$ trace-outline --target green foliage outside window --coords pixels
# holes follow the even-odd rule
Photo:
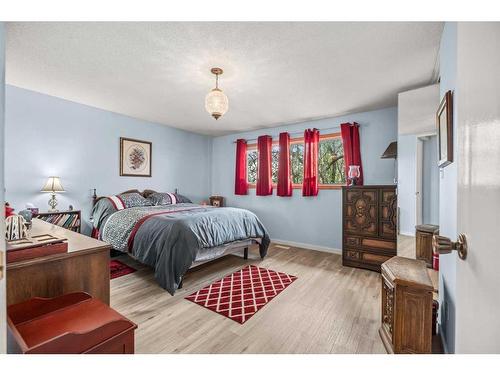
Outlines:
[[[298,143],[290,145],[290,154],[291,166],[292,184],[302,184],[303,180],[303,175],[304,167],[303,163],[304,153],[304,143]]]
[[[343,155],[343,147],[341,138],[334,138],[321,140],[319,146],[318,162],[319,184],[343,184],[346,182],[345,175],[345,167]],[[302,184],[304,167],[303,163],[304,159],[304,143],[295,143],[290,145],[291,174],[293,184]],[[258,154],[257,150],[252,150],[247,152],[247,174],[249,183],[255,184],[257,180],[258,160]],[[279,145],[275,145],[272,149],[272,182],[277,184],[278,176]]]
[[[272,181],[273,183],[277,183],[278,179],[278,173],[279,153],[279,146],[277,145],[272,147]]]
[[[257,150],[253,150],[248,152],[247,153],[247,181],[250,183],[255,184],[257,180],[258,157],[258,153]]]
[[[343,146],[340,138],[333,138],[320,141],[319,147],[318,164],[319,184],[342,184],[346,182],[345,175],[345,167],[343,155]]]

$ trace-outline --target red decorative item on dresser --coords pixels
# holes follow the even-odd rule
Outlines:
[[[272,137],[267,135],[258,137],[257,145],[258,149],[258,174],[256,188],[256,195],[261,196],[272,195],[273,191],[272,180]]]
[[[292,283],[297,279],[297,277],[252,265],[250,265],[209,285],[194,293],[186,297],[186,299],[231,319],[241,324],[245,323],[251,317]]]
[[[290,163],[290,136],[288,132],[284,132],[279,134],[279,148],[280,150],[279,155],[278,172],[277,195],[283,197],[292,196],[293,189],[292,188],[291,170]]]
[[[318,178],[318,156],[319,134],[319,129],[306,129],[304,133],[304,165],[303,190],[303,196],[317,196],[319,191]]]
[[[236,159],[235,182],[235,195],[247,195],[248,191],[247,174],[247,145],[246,140],[242,139],[238,139],[236,143]]]
[[[350,179],[347,177],[349,172],[350,165],[359,166],[359,176],[356,180],[356,185],[363,185],[363,171],[361,159],[360,146],[359,128],[359,124],[354,122],[353,124],[349,123],[345,123],[341,124],[341,134],[343,145],[344,151],[345,171],[347,186],[351,183]]]

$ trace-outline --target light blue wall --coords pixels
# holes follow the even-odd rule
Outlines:
[[[442,334],[445,342],[445,351],[453,353],[455,349],[455,307],[456,269],[455,254],[440,255],[440,283],[439,287],[440,293],[440,321]],[[440,93],[441,99],[448,90],[453,90],[453,123],[454,142],[456,146],[456,126],[458,98],[457,85],[457,24],[453,22],[447,22],[444,27],[440,50]],[[457,238],[457,157],[457,148],[454,146],[454,162],[442,169],[440,177],[439,216],[440,234],[453,239]]]
[[[150,188],[162,191],[172,191],[176,188],[195,202],[206,199],[210,191],[210,176],[211,138],[140,120],[12,86],[6,86],[6,161],[5,165],[6,199],[18,210],[25,207],[27,201],[46,211],[49,194],[39,192],[48,175],[59,175],[66,192],[58,195],[59,209],[67,209],[69,204],[82,209],[84,217],[88,219],[91,207],[91,189],[96,188],[99,195],[115,194],[131,188],[145,189]],[[119,137],[127,137],[152,141],[153,156],[152,178],[119,177]]]
[[[417,136],[412,134],[407,135],[398,135],[398,196],[399,218],[399,230],[402,235],[414,236],[415,232],[416,218],[416,200],[415,196],[416,186],[416,164],[417,142]]]
[[[334,127],[338,130],[342,122],[358,122],[360,126],[361,147],[365,184],[392,184],[394,176],[394,159],[379,159],[389,143],[397,139],[397,111],[394,107],[384,109],[334,118],[306,122],[285,126],[213,138],[212,169],[212,192],[226,197],[228,205],[250,209],[258,215],[270,233],[271,238],[292,242],[306,244],[327,249],[340,249],[342,245],[342,217],[341,190],[320,190],[318,197],[302,197],[300,190],[294,190],[293,197],[277,197],[275,190],[273,196],[255,196],[255,189],[251,189],[248,196],[234,196],[235,159],[235,145],[233,141],[239,138],[253,139],[260,135],[268,134],[276,137],[283,130],[291,133],[300,132],[307,128],[329,129]]]
[[[423,165],[422,188],[423,222],[425,224],[439,224],[439,176],[437,142],[437,136],[431,136],[423,140]]]

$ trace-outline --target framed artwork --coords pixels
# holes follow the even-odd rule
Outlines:
[[[152,142],[120,137],[120,176],[151,177],[152,167]]]
[[[438,166],[442,168],[452,163],[453,161],[453,114],[452,93],[451,91],[447,91],[440,104],[436,115],[436,119],[438,139],[438,158],[439,156]]]

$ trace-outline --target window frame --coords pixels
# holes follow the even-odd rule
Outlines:
[[[324,190],[333,190],[340,189],[344,186],[346,186],[346,182],[341,184],[318,184],[319,189]],[[323,140],[327,140],[341,137],[341,132],[334,132],[336,133],[321,134],[319,135],[320,142]],[[290,145],[295,144],[304,144],[304,137],[298,137],[290,139]],[[257,143],[247,144],[247,152],[257,151]],[[247,175],[247,181],[249,189],[255,189],[257,184],[248,182],[248,173]],[[302,184],[292,184],[292,189],[302,189]],[[279,140],[273,140],[272,147],[279,145]],[[273,188],[277,188],[277,183],[272,183]]]

